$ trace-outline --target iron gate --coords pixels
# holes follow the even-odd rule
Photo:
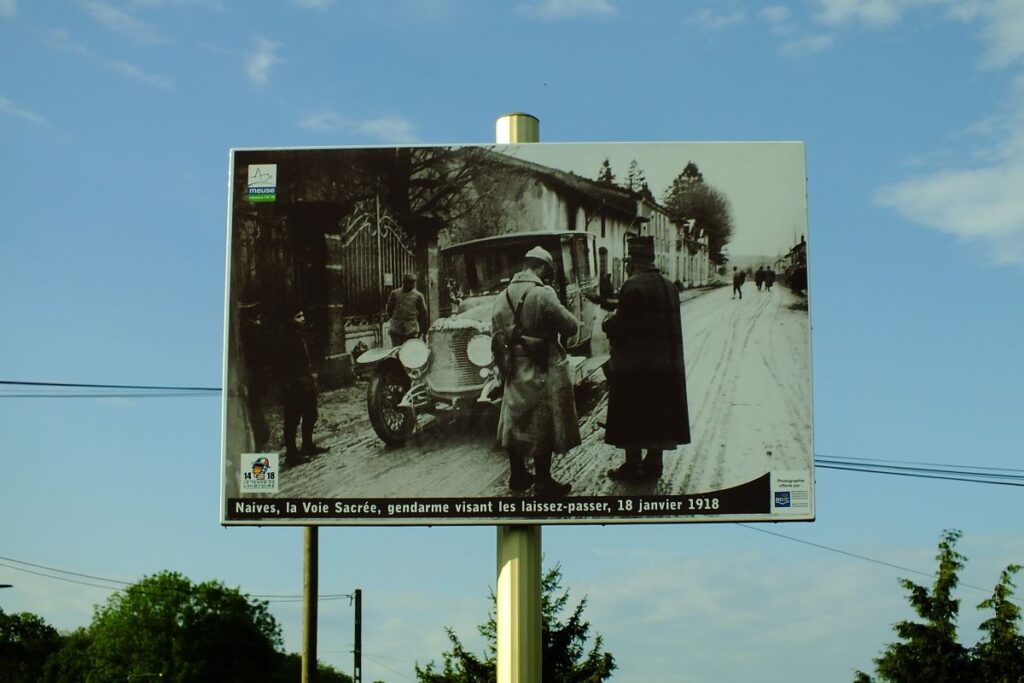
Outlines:
[[[400,285],[403,273],[415,271],[415,242],[380,203],[379,197],[356,205],[352,213],[339,223],[340,233],[324,235],[327,241],[327,269],[333,271],[332,304],[340,308],[348,347],[362,341],[370,347],[383,345],[384,310],[390,290]]]

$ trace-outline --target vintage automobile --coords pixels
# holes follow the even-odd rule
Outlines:
[[[490,321],[495,298],[504,290],[514,273],[522,268],[524,253],[534,246],[542,246],[552,254],[555,263],[551,283],[563,304],[582,322],[576,335],[564,341],[576,383],[594,374],[607,359],[607,346],[599,327],[604,315],[598,293],[598,276],[594,235],[569,231],[564,232],[525,232],[489,237],[458,244],[441,250],[439,280],[441,317],[430,325],[426,341],[412,338],[396,348],[375,348],[362,353],[356,362],[371,372],[367,393],[367,408],[374,431],[386,444],[399,445],[413,434],[419,413],[447,414],[491,408],[501,402],[502,382],[493,359]]]

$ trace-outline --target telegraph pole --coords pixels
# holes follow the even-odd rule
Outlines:
[[[354,612],[355,616],[354,621],[354,668],[353,683],[362,683],[361,656],[362,652],[361,637],[362,626],[361,621],[362,595],[361,589],[355,589],[354,594]]]
[[[317,619],[318,597],[318,526],[307,526],[304,530],[303,606],[302,656],[301,673],[301,683],[315,683],[317,675]]]

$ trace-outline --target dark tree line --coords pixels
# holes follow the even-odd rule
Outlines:
[[[301,657],[282,652],[281,629],[265,604],[217,581],[194,583],[177,573],[163,572],[143,579],[96,607],[91,624],[64,635],[31,613],[7,614],[0,610],[0,681],[7,683],[116,683],[134,679],[170,681],[176,683],[238,683],[299,681]],[[326,665],[318,666],[320,683],[351,683],[351,678]]]

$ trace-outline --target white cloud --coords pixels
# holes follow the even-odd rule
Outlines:
[[[26,120],[39,125],[49,125],[46,119],[40,115],[19,106],[12,101],[4,97],[0,97],[0,114],[5,114]]]
[[[719,31],[744,22],[746,18],[746,12],[740,8],[734,8],[723,10],[705,7],[691,14],[687,19],[687,23],[695,25],[706,31]]]
[[[826,24],[836,26],[847,23],[856,22],[862,23],[872,26],[887,26],[896,23],[908,9],[916,5],[927,4],[930,0],[817,0],[820,7],[819,20]]]
[[[825,34],[817,35],[807,36],[784,43],[781,47],[781,51],[788,56],[801,57],[822,52],[830,48],[834,43],[834,36]]]
[[[983,22],[982,35],[986,43],[986,50],[983,61],[984,66],[999,68],[1024,63],[1024,3],[1019,0],[993,0],[992,2],[981,4],[970,14],[962,15],[967,21],[977,17]]]
[[[159,75],[149,73],[134,65],[126,62],[111,59],[96,54],[87,46],[74,41],[67,30],[62,28],[49,31],[46,35],[46,41],[51,47],[74,53],[88,58],[120,75],[150,86],[168,89],[173,87],[173,82],[169,79]]]
[[[400,116],[387,116],[380,118],[359,122],[355,127],[356,131],[381,140],[390,141],[398,143],[415,141],[412,124]]]
[[[92,55],[91,51],[84,45],[73,41],[68,31],[62,28],[58,28],[46,32],[45,38],[48,45],[54,48],[64,50],[91,57]]]
[[[526,14],[545,20],[567,19],[585,16],[611,16],[617,12],[617,8],[608,0],[536,0],[527,4],[519,5],[518,10]]]
[[[0,0],[0,17],[13,17],[16,13],[16,0]]]
[[[100,24],[113,31],[124,34],[139,42],[146,43],[162,43],[167,42],[152,27],[130,15],[119,8],[96,0],[90,0],[83,3],[84,9]]]
[[[131,0],[131,4],[141,7],[152,8],[160,8],[170,6],[187,6],[204,7],[215,10],[224,10],[226,5],[220,0]]]
[[[945,170],[913,178],[880,190],[876,196],[877,204],[894,210],[913,222],[986,246],[994,260],[1001,264],[1024,264],[1024,157],[983,168],[967,170]]]
[[[299,123],[300,127],[319,132],[331,133],[340,131],[347,126],[347,120],[334,112],[326,111],[322,111],[302,119]]]
[[[978,63],[985,68],[1014,70],[1008,77],[1006,103],[1012,113],[985,116],[965,131],[972,138],[984,137],[986,143],[980,149],[973,144],[954,151],[924,155],[932,160],[932,169],[878,190],[875,196],[875,203],[895,211],[910,221],[983,246],[999,264],[1024,264],[1024,155],[1024,3],[1020,0],[816,0],[820,10],[816,19],[835,28],[854,23],[877,28],[891,27],[912,12],[930,10],[959,23],[977,26],[983,49]],[[825,49],[831,45],[831,38],[821,36],[785,44],[783,49],[791,54],[805,54]]]
[[[168,89],[173,87],[173,83],[170,79],[156,74],[152,74],[144,71],[135,65],[121,61],[107,60],[107,65],[116,72],[126,77],[154,87]]]
[[[265,85],[269,83],[269,73],[271,68],[282,61],[277,55],[277,51],[282,44],[260,37],[256,41],[256,48],[246,59],[246,73],[251,82],[258,85]]]
[[[768,24],[772,32],[778,35],[788,35],[796,31],[792,21],[790,10],[786,6],[778,5],[774,5],[765,7],[759,11],[759,17]]]
[[[352,133],[364,136],[379,141],[393,143],[408,143],[417,141],[413,126],[408,120],[396,115],[392,115],[366,120],[356,120],[347,118],[335,112],[326,110],[310,115],[299,122],[300,127],[322,133]]]

